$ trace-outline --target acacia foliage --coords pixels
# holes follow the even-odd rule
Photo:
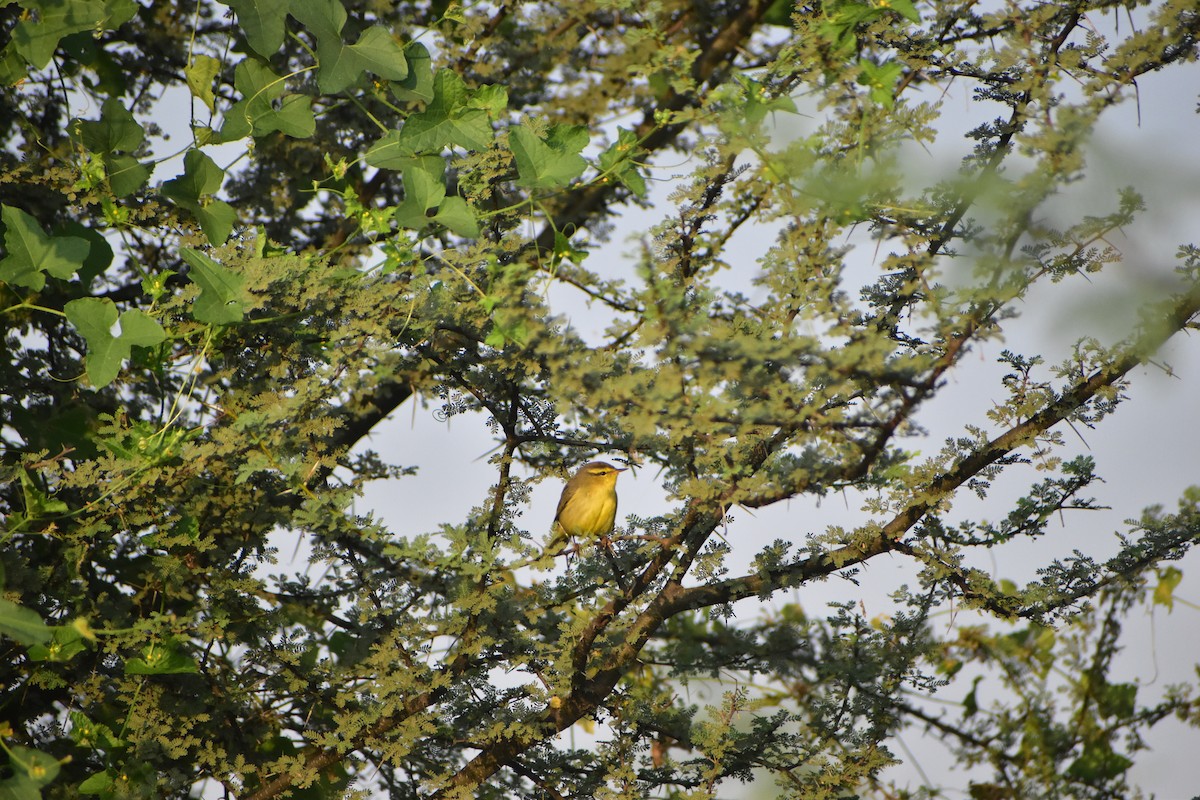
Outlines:
[[[1120,797],[1145,728],[1172,714],[1196,724],[1196,699],[1186,686],[1150,703],[1108,673],[1122,623],[1137,602],[1171,603],[1178,559],[1200,534],[1196,493],[1131,525],[1116,556],[1056,561],[1019,587],[970,565],[971,552],[1045,534],[1055,513],[1092,507],[1093,463],[1056,456],[1065,424],[1098,426],[1119,404],[1130,373],[1200,312],[1197,250],[1182,243],[1176,279],[1115,345],[1084,339],[1060,366],[1008,350],[995,409],[930,456],[900,446],[967,354],[998,338],[1035,287],[1054,283],[1050,298],[1121,259],[1105,238],[1141,211],[1135,190],[1113,198],[1111,213],[1048,228],[1039,212],[1087,169],[1083,144],[1103,114],[1134,97],[1140,75],[1195,66],[1200,15],[1189,1],[1138,6],[1139,27],[1115,24],[1137,4],[785,2],[347,3],[337,0],[142,5],[128,0],[25,0],[0,7],[2,241],[3,580],[5,791],[13,796],[334,797],[353,790],[394,797],[710,796],[757,770],[789,797],[895,796],[879,775],[895,759],[888,738],[907,724],[929,726],[976,773],[974,797]],[[497,442],[491,491],[446,507],[443,527],[423,532],[357,512],[352,503],[369,480],[402,477],[423,458],[397,442],[397,463],[355,445],[393,410],[420,397],[441,399],[440,413],[485,420]],[[534,481],[600,453],[619,453],[658,472],[674,504],[659,517],[627,520],[608,556],[586,543],[565,568],[518,519]],[[733,621],[730,606],[852,570],[885,553],[911,560],[920,573],[890,618],[867,619],[849,602],[817,617],[785,602]],[[729,574],[721,529],[747,510],[840,491],[866,497],[868,523],[812,532],[764,548],[747,574]],[[956,174],[922,184],[901,167],[902,148],[934,138],[950,82],[967,85],[989,119],[967,134]],[[690,155],[632,272],[587,258],[618,214],[650,204],[650,186],[680,172],[680,153]],[[952,500],[1033,463],[1048,473],[989,521],[952,518]],[[1011,698],[983,712],[973,689],[956,714],[931,713],[912,693],[992,670]],[[550,301],[577,292],[613,319],[597,342],[581,336]],[[877,268],[860,286],[847,268],[846,233],[866,230],[877,240]],[[933,631],[928,616],[952,604],[1013,625]],[[720,674],[729,690],[720,706],[698,708],[676,689]],[[803,102],[818,112],[810,134],[779,138],[768,125]],[[272,567],[282,533],[311,544],[310,567]],[[762,245],[755,270],[730,269],[730,247],[752,234]],[[595,743],[558,735],[600,721]],[[186,134],[163,129],[190,107]]]

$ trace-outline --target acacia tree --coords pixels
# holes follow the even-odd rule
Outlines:
[[[1087,169],[1084,144],[1105,113],[1134,97],[1139,76],[1195,62],[1200,15],[1193,4],[823,2],[370,3],[312,0],[138,4],[130,0],[24,0],[0,7],[3,236],[3,599],[5,796],[440,797],[709,796],[757,773],[788,797],[899,796],[880,775],[895,760],[889,737],[915,724],[946,740],[981,798],[1127,796],[1129,767],[1148,727],[1173,714],[1197,725],[1200,707],[1188,686],[1149,702],[1109,673],[1123,620],[1148,594],[1168,604],[1180,572],[1168,566],[1200,538],[1200,494],[1132,523],[1116,556],[1047,562],[1033,582],[1011,586],[972,561],[973,553],[1044,535],[1054,515],[1093,506],[1094,464],[1058,456],[1063,426],[1099,426],[1119,405],[1131,372],[1200,314],[1200,251],[1182,244],[1176,276],[1117,343],[1083,340],[1059,366],[1007,349],[995,407],[930,456],[915,453],[920,411],[985,343],[998,341],[1036,286],[1045,304],[1121,258],[1105,238],[1141,211],[1134,189],[1112,198],[1111,212],[1049,227],[1041,212]],[[423,458],[396,441],[397,464],[358,444],[388,414],[423,397],[492,431],[495,484],[477,498],[456,493],[434,532],[363,514],[352,505],[368,481],[406,476]],[[585,541],[566,563],[519,520],[534,484],[600,454],[617,454],[659,476],[672,502],[660,517],[627,519],[607,550]],[[750,572],[731,572],[729,538],[749,511],[838,491],[862,498],[868,520],[857,527],[809,531],[802,522],[756,555]],[[849,601],[818,617],[784,601],[794,587],[854,570],[885,553],[915,567],[891,617],[868,619]],[[924,182],[904,169],[899,154],[938,135],[949,84],[968,88],[985,119],[964,137],[956,173]],[[618,214],[641,208],[658,221],[631,270],[588,259]],[[968,676],[1011,690],[984,713],[973,690],[952,713],[933,711],[916,696]],[[952,513],[960,493],[985,495],[1001,473],[1029,485],[1019,499],[973,521]],[[580,335],[550,298],[581,297],[612,320],[598,340]],[[720,674],[728,693],[711,709],[687,700],[678,685]],[[874,272],[855,284],[845,243],[849,234],[874,240]],[[782,136],[770,124],[800,104],[814,116],[809,134]],[[312,546],[307,564],[274,567],[274,547],[300,536]],[[953,605],[999,625],[930,626],[929,615]],[[731,259],[731,243],[753,236],[756,264]],[[783,598],[753,614],[734,603]],[[647,189],[675,175],[669,200]],[[559,735],[583,723],[594,737]]]

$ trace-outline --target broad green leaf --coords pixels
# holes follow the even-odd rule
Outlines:
[[[441,108],[435,110],[432,106],[425,111],[410,115],[399,133],[399,144],[410,152],[439,152],[449,145],[458,145],[468,150],[482,150],[487,148],[492,138],[492,131],[486,112],[478,109],[468,110],[449,117]]]
[[[61,514],[68,512],[68,507],[66,503],[47,493],[40,483],[34,480],[27,470],[22,469],[19,474],[21,486],[25,517],[30,519]]]
[[[47,236],[34,218],[20,209],[4,205],[0,207],[0,218],[5,226],[4,239],[6,255],[0,262],[0,280],[10,284],[24,286],[40,291],[45,285],[45,273],[65,281],[73,276],[83,264],[92,246],[87,240],[76,236]]]
[[[377,25],[364,31],[356,44],[348,46],[342,45],[331,63],[327,57],[322,59],[319,72],[318,85],[323,92],[335,93],[357,82],[366,70],[386,80],[401,80],[408,75],[408,66],[403,47],[388,31]]]
[[[113,193],[120,197],[128,196],[146,183],[152,171],[150,167],[137,161],[131,153],[141,146],[144,140],[144,130],[129,111],[116,98],[110,98],[103,104],[100,120],[80,120],[76,122],[79,140],[88,151],[101,154]]]
[[[437,207],[445,197],[443,174],[445,163],[441,158],[434,157],[415,162],[404,169],[403,176],[405,199],[395,212],[395,219],[401,227],[421,229],[432,220],[425,214],[429,209]]]
[[[1110,684],[1104,683],[1097,692],[1098,710],[1104,717],[1115,717],[1122,720],[1127,720],[1133,716],[1136,706],[1137,685],[1133,683],[1122,683]]]
[[[61,39],[76,33],[116,28],[132,17],[137,7],[129,0],[118,2],[105,2],[101,0],[55,0],[36,4],[37,13],[36,18],[19,21],[12,30],[12,46],[34,69],[42,69],[47,65]]]
[[[620,182],[638,197],[645,197],[647,189],[645,181],[639,170],[634,158],[638,152],[638,138],[635,132],[619,127],[618,139],[598,157],[598,166],[601,172]]]
[[[283,98],[274,114],[263,118],[255,124],[256,135],[261,135],[277,130],[287,136],[299,139],[310,138],[314,133],[316,128],[315,117],[311,107],[313,99],[305,95],[293,94]]]
[[[0,633],[24,645],[44,644],[52,639],[54,629],[47,625],[36,612],[4,598],[0,598]]]
[[[10,42],[8,46],[0,48],[0,85],[9,86],[17,84],[29,74],[29,66],[26,60],[17,51],[15,46]]]
[[[185,78],[192,95],[201,100],[211,113],[215,110],[214,80],[219,72],[221,64],[218,59],[205,55],[195,55],[185,69]]]
[[[29,657],[31,661],[69,662],[74,656],[87,649],[84,637],[77,628],[69,625],[54,626],[51,640],[47,643],[34,645],[29,648]]]
[[[278,52],[283,42],[289,0],[224,0],[226,4],[232,8],[237,15],[240,28],[245,32],[247,41],[253,50],[264,57],[269,57]]]
[[[314,35],[318,40],[336,38],[340,41],[340,33],[347,19],[347,14],[340,0],[292,0],[288,10],[302,26]]]
[[[84,239],[89,245],[88,253],[81,267],[76,273],[83,286],[87,287],[91,282],[111,265],[114,257],[112,246],[100,230],[89,228],[75,220],[68,220],[59,228],[54,231],[54,236],[70,236]]]
[[[125,674],[136,675],[191,674],[197,672],[196,662],[180,649],[179,642],[169,641],[168,642],[149,645],[144,649],[141,658],[132,658],[125,661]]]
[[[1128,770],[1133,762],[1126,757],[1113,751],[1108,743],[1103,740],[1085,743],[1081,755],[1066,769],[1066,775],[1086,782],[1093,783],[1109,780]]]
[[[763,16],[763,22],[769,25],[780,26],[790,28],[792,27],[791,15],[797,4],[794,0],[772,0],[766,12]]]
[[[345,45],[341,34],[347,18],[346,11],[338,0],[294,0],[290,8],[291,14],[317,38],[318,86],[323,93],[337,93],[357,82],[368,71],[388,80],[400,80],[408,75],[408,66],[403,47],[387,30],[380,26],[367,27],[355,45]]]
[[[426,47],[419,42],[413,41],[405,45],[404,52],[408,66],[408,74],[401,80],[392,82],[391,89],[396,98],[403,101],[428,102],[434,98],[432,65],[431,57]]]
[[[411,159],[403,169],[403,180],[405,191],[405,201],[394,211],[394,217],[398,225],[420,231],[431,223],[440,224],[461,236],[478,237],[478,224],[470,207],[462,198],[454,197],[447,198],[443,175],[446,162],[441,158],[433,155]]]
[[[912,0],[888,0],[885,6],[916,25],[920,23],[920,15],[915,6]]]
[[[210,157],[201,150],[194,149],[187,152],[184,159],[184,174],[165,182],[162,187],[162,193],[173,200],[188,200],[195,201],[219,191],[223,181],[225,173]]]
[[[235,69],[234,85],[243,98],[226,112],[223,126],[220,133],[220,140],[226,142],[252,135],[258,137],[276,131],[295,138],[308,138],[315,130],[315,121],[311,109],[311,98],[301,95],[289,95],[284,98],[285,88],[283,82],[269,67],[253,58],[248,58],[239,63]],[[277,109],[274,101],[283,98]]]
[[[154,347],[167,337],[160,324],[138,309],[130,309],[119,315],[113,300],[105,298],[81,298],[67,303],[64,308],[67,318],[87,341],[88,351],[85,361],[88,378],[96,389],[105,386],[117,376],[123,361],[129,358],[132,346]],[[114,335],[114,325],[119,332]]]
[[[224,243],[231,231],[235,217],[235,211],[227,202],[209,198],[220,189],[225,173],[212,159],[200,150],[190,150],[185,157],[185,174],[162,184],[162,193],[184,208],[189,210],[197,219],[210,243],[216,245]]]
[[[211,199],[190,209],[197,220],[209,243],[215,246],[222,244],[227,240],[232,230],[236,217],[236,213],[232,206],[221,200]]]
[[[460,197],[448,197],[441,203],[433,220],[456,234],[469,238],[477,238],[479,234],[479,226],[474,212],[464,199]]]
[[[118,197],[125,197],[141,188],[148,180],[152,171],[150,167],[137,161],[133,156],[123,155],[105,155],[103,158],[112,191]]]
[[[111,770],[93,774],[79,784],[77,788],[80,793],[86,795],[90,795],[111,794],[117,778],[115,771]]]
[[[13,745],[7,748],[9,753],[11,767],[19,776],[23,776],[37,787],[41,787],[50,783],[58,776],[60,769],[59,761],[47,753],[26,747]]]
[[[120,746],[124,743],[122,739],[114,734],[113,730],[107,725],[91,720],[83,713],[73,710],[69,715],[71,725],[69,735],[74,742],[87,747],[99,749],[109,749]]]
[[[395,170],[401,170],[412,162],[414,158],[414,153],[411,148],[401,143],[401,133],[398,129],[386,133],[369,148],[364,157],[367,164],[380,168]]]
[[[424,111],[408,116],[401,130],[396,144],[410,153],[423,152],[439,152],[447,146],[456,145],[468,150],[483,150],[489,146],[493,138],[493,133],[487,112],[482,109],[470,107],[471,94],[462,77],[450,70],[438,70],[434,80],[434,98]]]
[[[193,305],[193,315],[197,321],[214,324],[228,324],[242,321],[244,310],[242,296],[243,278],[207,256],[191,248],[184,247],[180,251],[182,258],[192,267],[189,276],[201,289],[201,293]]]
[[[19,773],[0,780],[0,800],[42,800],[42,795],[39,786],[23,774]]]
[[[489,113],[490,117],[497,118],[507,110],[508,101],[507,88],[501,84],[493,84],[479,87],[472,92],[467,101],[470,107],[479,108]]]
[[[523,125],[510,130],[509,141],[519,175],[518,184],[532,189],[543,189],[564,186],[580,176],[587,167],[587,162],[578,154],[588,142],[587,129],[581,126],[554,126],[546,140],[542,139],[531,129]]]
[[[130,153],[140,147],[144,140],[144,128],[137,122],[132,113],[117,98],[109,98],[102,104],[100,120],[80,120],[76,122],[80,141],[87,150],[99,154],[125,152]]]

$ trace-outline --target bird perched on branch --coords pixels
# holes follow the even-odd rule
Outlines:
[[[565,486],[559,501],[554,522],[554,542],[566,538],[596,539],[605,542],[614,528],[618,501],[615,486],[618,475],[625,470],[601,461],[593,461],[582,466],[570,479]]]
[[[612,551],[608,537],[614,529],[617,506],[616,482],[619,474],[626,470],[601,461],[593,461],[582,466],[566,484],[559,501],[553,525],[553,534],[548,549],[556,554],[563,541],[576,538],[597,540],[618,584],[622,591],[626,590],[626,583]]]

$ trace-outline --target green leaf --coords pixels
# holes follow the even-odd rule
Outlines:
[[[231,231],[236,216],[233,208],[223,201],[209,198],[220,189],[225,173],[212,159],[200,150],[190,150],[185,157],[185,174],[162,184],[162,193],[193,214],[197,219],[210,243],[216,245],[224,243]]]
[[[92,720],[82,713],[77,711],[73,711],[68,715],[71,723],[69,735],[76,744],[92,748],[106,750],[123,745],[123,740],[116,736],[109,726]]]
[[[403,46],[382,26],[373,26],[366,29],[354,45],[345,45],[340,34],[347,18],[345,9],[338,0],[294,0],[290,8],[291,14],[317,38],[318,86],[323,93],[337,93],[356,83],[368,71],[388,80],[402,80],[408,75],[408,66]]]
[[[16,774],[24,777],[38,788],[50,783],[59,775],[60,765],[57,759],[47,753],[29,748],[15,745],[7,748],[10,756],[10,765]]]
[[[40,787],[23,774],[15,774],[0,781],[0,800],[42,800]]]
[[[401,131],[393,130],[385,134],[370,147],[365,154],[364,158],[367,164],[379,168],[394,170],[401,170],[406,166],[413,162],[415,156],[412,150],[401,143]]]
[[[469,238],[477,238],[479,234],[479,228],[477,219],[473,210],[462,197],[449,197],[442,202],[433,218],[435,222],[439,223],[458,235]]]
[[[315,131],[315,117],[311,108],[312,98],[303,95],[293,94],[283,98],[274,114],[256,124],[256,131],[262,131],[258,135],[276,130],[292,138],[302,139],[311,137]]]
[[[83,264],[92,246],[87,240],[76,236],[47,236],[33,217],[17,208],[0,204],[0,218],[5,226],[4,239],[6,255],[0,262],[0,280],[10,284],[24,286],[40,291],[45,285],[45,274],[64,280],[73,276]]]
[[[507,88],[501,84],[493,84],[481,86],[472,91],[467,101],[470,107],[484,110],[493,118],[497,118],[507,110],[508,98]]]
[[[765,24],[785,27],[789,28],[793,27],[791,16],[796,6],[795,0],[772,0],[766,12],[763,16],[763,21]]]
[[[253,50],[264,57],[269,57],[277,53],[282,45],[285,32],[285,24],[290,0],[225,0],[226,4],[233,9],[237,15],[240,28],[245,32],[247,41]]]
[[[101,155],[113,192],[119,197],[127,196],[145,184],[151,173],[150,167],[137,161],[131,154],[144,143],[144,130],[129,111],[116,98],[110,98],[103,103],[100,120],[76,120],[75,125],[79,140],[85,149]]]
[[[439,156],[411,157],[403,169],[403,180],[405,191],[405,200],[394,212],[395,221],[402,227],[420,230],[432,223],[438,223],[460,235],[470,237],[478,237],[478,225],[472,210],[462,198],[454,197],[447,198],[443,176],[446,162]]]
[[[187,152],[184,159],[184,174],[163,183],[162,193],[173,200],[188,200],[195,201],[219,191],[222,184],[225,173],[210,157],[201,150],[194,149]]]
[[[0,598],[0,633],[24,645],[44,644],[52,639],[54,629],[44,623],[40,615],[31,609],[24,607],[4,598]]]
[[[189,276],[201,289],[201,293],[193,305],[193,317],[199,321],[214,324],[228,324],[242,321],[245,306],[241,298],[244,279],[209,257],[191,248],[184,247],[180,251],[182,258],[192,267]]]
[[[920,16],[912,0],[888,0],[887,7],[906,19],[915,24],[920,24]]]
[[[403,170],[403,183],[405,191],[405,199],[395,212],[396,221],[400,226],[417,229],[424,227],[430,220],[425,214],[428,210],[439,205],[445,197],[445,188],[442,179],[445,163],[440,157],[425,157],[411,163]]]
[[[519,175],[518,184],[533,189],[555,188],[566,185],[580,176],[587,167],[587,162],[578,154],[588,142],[588,130],[582,126],[556,126],[550,130],[549,136],[544,141],[529,127],[523,125],[510,130],[509,140]]]
[[[85,361],[88,378],[96,389],[105,386],[117,376],[123,361],[129,358],[132,346],[152,347],[163,341],[166,335],[159,323],[138,309],[130,309],[119,315],[113,300],[105,298],[81,298],[67,303],[64,308],[67,318],[87,341],[88,351]],[[120,330],[114,335],[114,326]]]
[[[38,662],[46,661],[55,662],[67,662],[86,649],[85,639],[77,628],[67,625],[52,627],[53,633],[50,643],[31,645],[28,653],[31,661]]]
[[[410,101],[429,102],[434,97],[432,64],[431,57],[426,47],[419,42],[413,41],[405,46],[404,53],[408,66],[408,73],[402,80],[392,82],[391,89],[394,96],[401,101]]]
[[[144,141],[144,128],[137,122],[132,113],[117,98],[109,98],[102,104],[100,120],[79,120],[75,122],[79,135],[79,139],[87,150],[99,154],[125,152],[130,153],[138,149]]]
[[[870,87],[869,96],[873,102],[885,108],[893,108],[895,101],[895,87],[903,73],[904,67],[900,62],[890,61],[877,65],[867,59],[861,59],[859,63],[860,73],[857,79],[858,84]]]
[[[185,78],[192,95],[202,101],[211,113],[215,110],[214,82],[220,70],[221,62],[216,58],[205,55],[195,55],[185,69]]]
[[[1174,593],[1176,588],[1182,580],[1183,575],[1181,571],[1175,567],[1168,567],[1158,572],[1159,581],[1153,592],[1153,604],[1158,605],[1165,605],[1169,611],[1173,610]]]
[[[108,175],[110,186],[115,196],[120,197],[128,196],[146,184],[152,172],[151,168],[128,155],[106,155],[103,159]]]
[[[648,193],[645,181],[634,158],[638,151],[638,138],[635,132],[619,127],[618,139],[598,157],[598,166],[601,172],[621,183],[638,197],[643,197]]]
[[[301,95],[289,95],[284,98],[285,89],[283,81],[266,65],[253,58],[248,58],[239,63],[235,69],[234,84],[242,98],[225,113],[220,136],[221,141],[228,142],[250,135],[258,137],[277,131],[293,138],[307,138],[315,132],[315,120],[311,108],[311,98]],[[281,99],[279,107],[274,102]]]
[[[91,282],[111,265],[114,257],[112,246],[99,230],[87,227],[75,220],[68,220],[53,232],[54,236],[70,236],[84,239],[89,245],[88,253],[76,274],[84,287],[89,286]]]
[[[1095,782],[1109,780],[1127,771],[1133,762],[1129,759],[1113,751],[1107,742],[1101,740],[1085,743],[1082,753],[1066,770],[1066,776],[1086,782]]]
[[[420,152],[439,152],[448,145],[457,145],[467,150],[483,150],[489,146],[494,137],[487,111],[471,107],[471,94],[461,76],[450,70],[438,70],[434,80],[434,98],[424,111],[409,116],[402,127],[397,143],[410,154]]]
[[[90,776],[79,784],[77,788],[81,794],[88,795],[112,794],[117,778],[115,771],[111,770],[94,774]]]
[[[197,672],[195,660],[182,651],[179,643],[172,640],[167,642],[148,645],[143,651],[141,658],[132,658],[125,661],[125,674],[132,675],[193,674]]]
[[[115,4],[111,11],[103,0],[58,0],[36,4],[36,17],[18,22],[12,31],[12,46],[34,69],[42,69],[47,65],[61,39],[73,34],[88,31],[97,31],[118,26],[133,15],[121,17],[127,9],[127,4]]]
[[[1119,683],[1117,684],[1104,684],[1097,693],[1098,709],[1101,715],[1107,717],[1115,717],[1122,720],[1127,720],[1133,716],[1136,706],[1137,685],[1132,683]]]
[[[39,483],[33,479],[27,470],[23,469],[19,471],[25,518],[32,519],[63,514],[69,510],[67,504],[47,493]]]

